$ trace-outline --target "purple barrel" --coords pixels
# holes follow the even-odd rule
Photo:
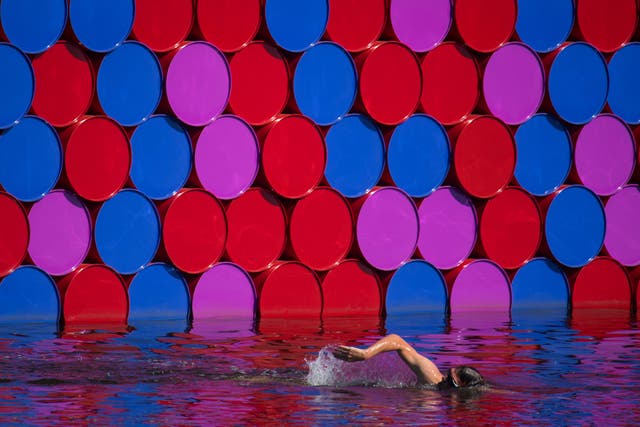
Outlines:
[[[511,294],[509,277],[501,267],[492,261],[485,259],[469,260],[445,276],[450,290],[450,305],[451,313],[461,312],[490,310],[495,311],[509,311],[511,303]]]
[[[583,126],[577,138],[574,154],[576,170],[580,180],[584,185],[600,196],[607,196],[614,193],[629,181],[634,170],[635,156],[635,146],[634,137],[628,126],[619,117],[608,114],[602,114]]]
[[[381,270],[395,270],[411,257],[415,250],[417,244],[419,228],[417,209],[412,199],[403,191],[394,187],[381,187],[370,192],[364,199],[357,217],[356,232],[358,244],[364,258],[374,267]]]
[[[192,305],[193,321],[211,318],[254,318],[256,305],[256,295],[253,282],[250,276],[242,267],[230,262],[220,262],[201,275],[196,284],[193,292]]]
[[[204,126],[212,121],[223,112],[227,104],[230,93],[231,81],[229,66],[225,57],[216,47],[209,43],[200,41],[183,44],[170,57],[166,78],[166,93],[169,104],[175,115],[186,124],[194,126]]]
[[[536,52],[525,44],[516,42],[506,44],[494,52],[489,59],[484,70],[483,85],[484,96],[487,107],[492,114],[510,125],[523,123],[536,113],[543,99],[545,78],[543,66]]]
[[[245,192],[252,184],[257,174],[259,166],[259,147],[257,138],[252,127],[239,117],[230,115],[226,115],[218,118],[204,128],[198,137],[195,152],[195,168],[197,177],[203,187],[220,199],[226,200],[236,198]]]
[[[393,0],[390,5],[390,22],[397,39],[416,52],[426,52],[438,46],[444,40],[452,24],[451,0]]]
[[[438,189],[421,202],[418,212],[420,223],[420,230],[418,242],[418,249],[422,257],[440,269],[450,269],[459,265],[468,258],[476,242],[478,223],[475,208],[470,198],[462,191],[454,187],[446,186]]]
[[[72,271],[84,261],[90,249],[92,228],[90,215],[82,200],[73,193],[65,190],[54,190],[33,205],[28,215],[30,230],[30,237],[28,252],[34,263],[43,270],[54,276],[63,275]]]
[[[638,214],[640,211],[640,185],[634,184],[625,186],[610,197],[605,206],[606,228],[604,244],[607,251],[611,256],[622,264],[629,267],[640,265],[640,223],[638,220]]]

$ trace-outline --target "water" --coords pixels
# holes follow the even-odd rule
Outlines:
[[[626,312],[575,312],[571,318],[554,312],[510,317],[498,314],[457,316],[447,320],[425,316],[388,319],[383,325],[375,319],[338,319],[322,324],[315,321],[263,321],[255,325],[247,321],[206,321],[189,327],[178,322],[155,322],[133,328],[109,325],[67,328],[58,334],[40,325],[0,326],[0,424],[5,425],[305,425],[637,425],[640,421],[640,329]],[[366,345],[391,332],[400,334],[422,353],[432,358],[442,370],[461,363],[475,365],[492,385],[488,390],[475,393],[441,392],[414,386],[416,381],[395,353],[387,353],[365,362],[347,363],[334,359],[329,349],[334,344]]]

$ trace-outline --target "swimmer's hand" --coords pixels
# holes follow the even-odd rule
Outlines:
[[[353,347],[345,346],[339,346],[333,349],[332,354],[338,359],[349,362],[353,362],[362,361],[366,360],[366,354],[364,350]]]

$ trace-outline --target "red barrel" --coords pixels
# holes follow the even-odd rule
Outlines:
[[[512,269],[519,268],[536,254],[542,238],[542,223],[540,211],[536,201],[530,194],[518,187],[509,187],[504,190],[494,197],[488,200],[481,210],[479,238],[484,254],[505,269]]]
[[[101,323],[127,323],[127,319],[129,306],[126,286],[119,274],[107,266],[98,264],[83,264],[78,269],[59,280],[58,285],[63,301],[63,316],[66,324]]]
[[[597,257],[583,267],[571,278],[572,292],[572,309],[594,308],[623,309],[629,310],[631,306],[631,282],[628,273],[621,264],[609,257]]]
[[[326,31],[326,36],[331,40],[337,43],[350,52],[358,52],[369,48],[380,36],[385,26],[386,20],[386,7],[385,0],[368,0],[365,5],[361,2],[355,1],[333,0],[329,0],[329,16]]]
[[[509,40],[514,31],[517,18],[517,11],[516,0],[457,0],[454,4],[454,17],[458,32],[463,41],[471,48],[480,52],[492,52]]]
[[[205,190],[201,189],[183,189],[161,206],[160,210],[163,217],[162,233],[164,248],[169,258],[176,267],[184,272],[194,274],[203,273],[218,261],[223,253],[227,235],[227,225],[224,210],[221,204],[215,197]]]
[[[7,193],[0,192],[0,236],[3,236],[0,240],[0,277],[3,277],[19,267],[26,255],[29,241],[29,225],[26,213],[21,204],[13,197]]]
[[[250,43],[235,54],[229,64],[233,83],[229,101],[229,107],[231,111],[253,125],[263,125],[274,119],[284,109],[289,97],[289,74],[287,61],[274,46],[263,41],[258,41]]]
[[[342,260],[349,252],[353,243],[354,236],[353,229],[353,217],[349,203],[340,193],[330,187],[320,187],[304,198],[298,201],[292,211],[289,226],[290,241],[293,252],[298,260],[315,270],[327,270],[333,267]]]
[[[416,109],[420,100],[422,85],[422,77],[420,65],[415,54],[406,46],[398,42],[380,42],[361,54],[355,59],[359,69],[359,93],[363,107],[373,119],[382,124],[393,125],[400,123],[410,116]]]
[[[78,195],[87,200],[97,202],[106,200],[118,192],[128,180],[131,162],[131,152],[128,135],[122,127],[114,120],[106,116],[89,116],[64,131],[61,135],[65,149],[65,173],[70,185]]]
[[[420,101],[422,109],[428,114],[432,116],[444,125],[450,125],[459,123],[468,117],[474,109],[480,97],[479,70],[476,59],[464,45],[456,42],[447,42],[440,45],[428,53],[423,59],[421,63],[423,82]]]
[[[36,82],[32,110],[37,115],[43,118],[56,127],[64,127],[73,123],[86,113],[92,103],[95,79],[93,67],[88,57],[80,47],[73,43],[66,41],[59,41],[43,53],[33,58],[32,63]]]
[[[500,120],[491,116],[474,116],[451,130],[449,134],[454,154],[454,168],[456,176],[461,186],[471,195],[480,198],[488,198],[494,196],[507,186],[511,180],[514,172],[516,156],[514,139],[508,127]]]
[[[382,310],[381,287],[380,281],[375,272],[361,261],[354,259],[349,259],[343,261],[327,273],[322,281],[322,290],[324,301],[323,318],[339,316],[357,316],[380,315]]]
[[[166,52],[176,47],[187,38],[193,24],[193,0],[135,0],[135,17],[131,35],[137,40],[143,43],[151,49],[157,52]]]
[[[196,8],[197,24],[197,31],[203,38],[216,46],[224,52],[234,52],[247,45],[255,36],[260,28],[262,12],[261,0],[198,0]]]
[[[592,44],[602,52],[612,52],[621,47],[632,38],[636,30],[637,22],[637,4],[635,0],[604,1],[600,0],[578,0],[577,5],[576,16],[578,29],[582,39]]]
[[[305,265],[297,262],[279,262],[271,268],[257,276],[254,280],[258,294],[259,302],[259,313],[261,318],[285,317],[304,318],[320,318],[322,310],[322,295],[317,275]]]
[[[303,197],[311,192],[322,180],[325,168],[326,154],[324,139],[321,131],[315,123],[304,115],[284,115],[262,130],[258,134],[262,145],[261,149],[262,171],[267,182],[274,191],[283,197],[295,199]]]
[[[228,229],[228,233],[226,245],[226,253],[230,260],[244,268],[249,272],[255,272],[262,271],[272,266],[282,253],[286,244],[286,216],[282,204],[274,194],[267,190],[260,188],[251,188],[242,195],[231,202],[226,210]]]

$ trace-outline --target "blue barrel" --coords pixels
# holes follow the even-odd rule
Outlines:
[[[400,267],[393,275],[388,285],[386,297],[386,310],[387,316],[406,314],[416,314],[430,312],[445,315],[447,308],[447,291],[445,281],[440,271],[427,261],[421,260],[413,260]]]
[[[516,32],[521,41],[525,43],[538,52],[544,53],[552,51],[558,47],[567,40],[572,30],[574,22],[574,4],[573,0],[518,0],[517,5],[518,14],[516,24]]]
[[[106,55],[103,59],[98,72],[97,81],[97,93],[99,102],[105,113],[124,126],[135,126],[147,119],[156,109],[160,101],[162,93],[162,70],[155,53],[141,43],[133,41],[128,41]]]
[[[0,130],[8,128],[16,124],[27,112],[30,108],[33,100],[35,89],[35,79],[30,60],[21,50],[8,43],[0,43],[0,87],[0,94],[2,94],[2,99],[0,103]]]
[[[516,151],[517,151],[514,175],[519,184],[530,193],[536,196],[543,196],[551,194],[565,182],[570,171],[572,159],[572,146],[570,134],[560,120],[550,114],[542,113],[533,116],[519,127],[515,133]]]
[[[132,189],[124,189],[103,204],[98,213],[95,225],[94,235],[97,251],[103,262],[122,274],[132,274],[138,272],[153,259],[159,246],[161,233],[159,214],[153,202],[140,192]]]
[[[26,116],[15,126],[0,135],[0,183],[6,191],[23,202],[32,202],[41,199],[54,187],[60,176],[63,162],[63,155],[60,141],[56,130],[44,120],[35,116]]]
[[[61,36],[66,24],[67,16],[67,0],[3,0],[0,4],[0,21],[6,36],[10,42],[18,47],[24,52],[32,54],[42,53],[54,44]]]
[[[27,265],[18,268],[0,281],[0,323],[11,322],[43,322],[57,324],[61,318],[61,308],[59,292],[55,283],[49,275],[35,266]]]
[[[549,309],[561,309],[566,311],[569,306],[569,287],[568,280],[561,267],[551,260],[546,258],[533,258],[519,268],[512,280],[512,312],[519,311]]]
[[[329,0],[267,0],[265,7],[265,19],[268,30],[275,42],[284,49],[293,52],[301,52],[313,46],[323,35],[327,26],[329,11]]]
[[[561,118],[570,123],[580,125],[588,122],[601,112],[606,102],[609,82],[607,65],[601,53],[592,45],[582,42],[568,44],[562,48],[553,61],[548,75],[548,89],[551,102],[556,112]]]
[[[387,150],[387,164],[392,179],[395,184],[413,197],[424,197],[429,195],[442,184],[448,173],[450,164],[450,148],[448,136],[444,128],[438,121],[427,115],[417,114],[412,116],[406,121],[396,127],[391,136]]]
[[[156,115],[138,126],[131,136],[132,163],[130,174],[131,179],[136,188],[152,199],[162,200],[172,196],[184,186],[191,172],[192,156],[191,140],[188,133],[177,120],[167,115]]]
[[[325,176],[329,184],[346,197],[354,198],[364,195],[378,183],[383,173],[385,153],[384,140],[382,134],[374,122],[366,116],[361,114],[350,114],[330,128],[326,136],[326,145],[327,157],[325,169]]]
[[[302,55],[296,67],[293,80],[293,89],[295,101],[300,111],[319,125],[330,125],[335,123],[349,111],[354,103],[357,91],[357,72],[353,61],[349,53],[337,44],[329,42],[324,42],[316,45]]]
[[[596,194],[584,186],[578,185],[572,185],[559,190],[553,198],[547,210],[545,222],[545,236],[550,250],[556,260],[565,266],[575,268],[584,266],[599,253],[603,244],[605,231],[605,216],[602,203]]]
[[[135,275],[129,286],[129,323],[135,326],[137,321],[158,320],[188,320],[190,313],[190,302],[189,291],[185,280],[177,269],[168,264],[162,263],[154,263],[147,266]]]
[[[640,98],[640,43],[635,42],[627,45],[618,50],[611,58],[608,65],[609,81],[608,104],[614,114],[618,115],[621,119],[630,124],[640,124],[640,104],[638,101]]]
[[[135,14],[135,0],[84,0],[82,1],[72,1],[70,5],[69,16],[72,28],[80,43],[90,50],[97,52],[107,52],[116,48],[128,37],[133,25]]]

